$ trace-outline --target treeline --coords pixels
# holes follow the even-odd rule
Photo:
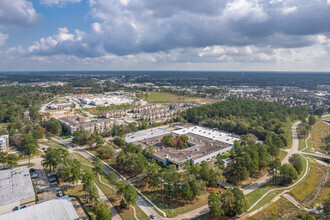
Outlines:
[[[223,130],[241,135],[252,133],[260,139],[265,140],[266,136],[279,136],[286,146],[288,138],[290,138],[289,134],[285,127],[287,123],[298,119],[302,119],[307,116],[307,112],[305,108],[301,107],[289,107],[281,104],[244,99],[229,99],[228,101],[218,102],[211,105],[205,105],[187,110],[183,116],[188,122],[205,125],[209,127],[222,129]]]

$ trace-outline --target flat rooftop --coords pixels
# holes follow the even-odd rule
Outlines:
[[[37,220],[74,220],[79,218],[68,196],[64,196],[56,199],[41,203],[22,209],[6,214],[0,216],[0,220]]]
[[[135,142],[137,144],[141,144],[146,146],[151,144],[155,149],[154,157],[155,156],[163,159],[167,158],[174,162],[179,163],[183,163],[188,160],[192,159],[195,160],[211,154],[227,148],[231,148],[231,145],[226,143],[221,142],[205,137],[201,136],[191,133],[185,133],[189,138],[188,142],[191,147],[183,149],[178,149],[166,146],[161,141],[166,134]]]
[[[127,143],[135,142],[140,141],[151,138],[163,135],[166,135],[172,133],[164,128],[153,128],[151,129],[140,131],[133,133],[128,134],[125,139]]]
[[[0,206],[23,200],[29,198],[34,197],[35,195],[32,183],[30,176],[28,167],[26,166],[21,166],[23,167],[19,167],[0,171]]]
[[[190,133],[205,137],[206,137],[213,140],[218,141],[232,145],[233,145],[235,141],[239,141],[240,139],[236,136],[226,132],[198,126],[190,126],[192,127],[183,128],[178,130],[174,130],[173,133],[180,135]]]

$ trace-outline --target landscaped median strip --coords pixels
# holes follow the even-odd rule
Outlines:
[[[155,208],[157,212],[160,212],[166,219],[167,217],[167,216],[165,212],[160,209],[151,201],[140,191],[132,184],[129,184],[134,187],[134,188],[141,197],[148,202],[151,206]],[[128,180],[113,168],[109,165],[103,161],[102,162],[103,164],[113,171],[124,180]],[[83,151],[85,152],[93,157],[97,157],[95,155],[91,153],[86,150]]]

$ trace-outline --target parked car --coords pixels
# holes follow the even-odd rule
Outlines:
[[[150,217],[150,219],[155,219],[155,215],[152,214],[148,217]]]
[[[56,177],[52,178],[49,178],[49,182],[53,182],[57,181]]]
[[[63,196],[63,192],[61,191],[59,191],[58,194],[59,197],[62,197]]]
[[[33,179],[38,177],[38,175],[35,171],[34,173],[30,173],[31,178]]]
[[[43,190],[39,190],[38,189],[37,194],[41,194],[45,192]]]
[[[25,205],[20,208],[22,209],[28,207]]]
[[[56,177],[56,175],[54,174],[48,174],[47,177],[49,178]]]
[[[50,185],[57,185],[58,183],[56,180],[55,182],[51,182]]]
[[[42,150],[46,150],[45,146],[44,148],[43,146]]]
[[[19,207],[17,206],[13,208],[13,211],[15,211],[19,210]]]

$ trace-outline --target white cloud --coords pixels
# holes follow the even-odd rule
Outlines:
[[[282,9],[282,13],[285,15],[287,15],[293,13],[297,11],[297,7],[295,6],[291,7],[286,7]]]
[[[100,23],[96,22],[92,24],[92,30],[97,33],[98,33],[102,32],[101,25]]]
[[[237,21],[246,20],[252,22],[263,22],[269,19],[269,18],[268,14],[264,11],[263,7],[260,5],[258,1],[238,0],[233,1],[228,3],[226,8],[224,11],[224,16],[228,19],[232,19],[230,20]]]
[[[4,34],[0,32],[0,46],[4,45],[6,40],[10,37],[6,34]]]
[[[80,0],[40,0],[40,4],[49,5],[49,6],[53,5],[60,6],[64,6],[69,3],[78,3],[82,1]]]
[[[0,27],[3,26],[3,27],[14,26],[28,27],[37,25],[41,22],[42,16],[36,12],[31,2],[29,2],[25,0],[1,0],[0,3]]]

